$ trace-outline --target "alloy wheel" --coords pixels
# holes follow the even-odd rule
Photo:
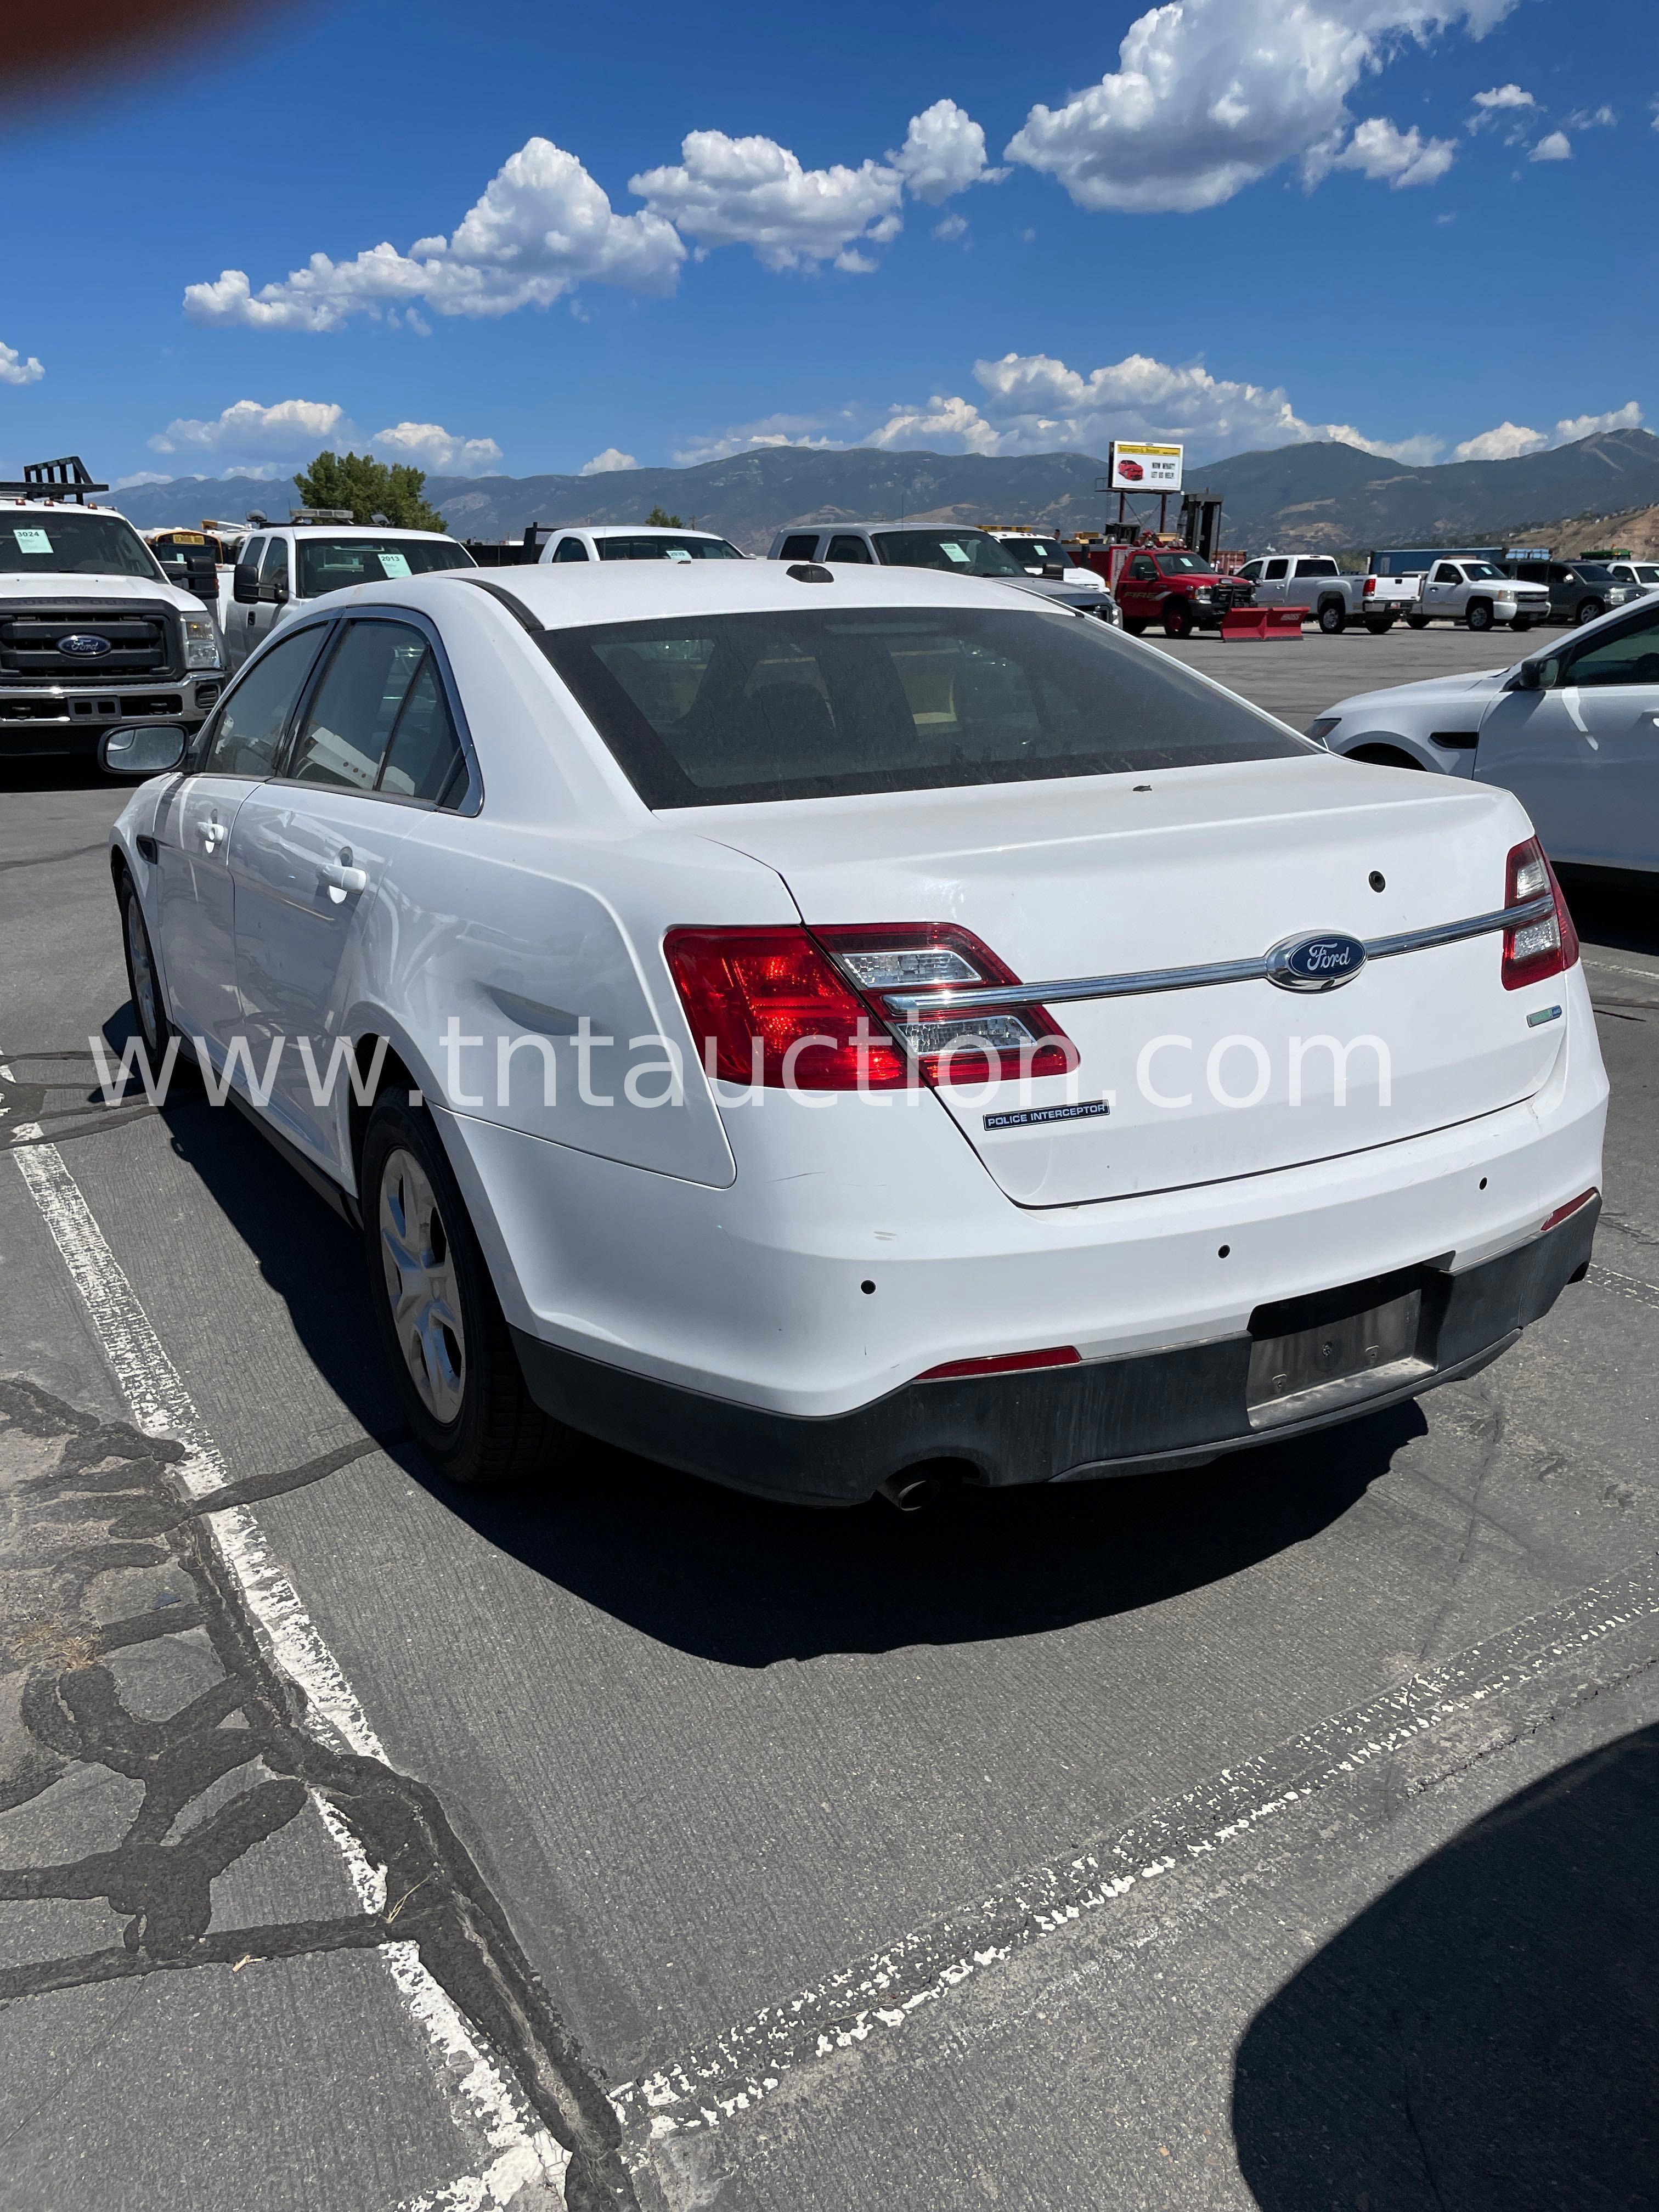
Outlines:
[[[379,1232],[386,1285],[396,1340],[421,1402],[436,1422],[446,1427],[460,1415],[466,1382],[465,1340],[456,1274],[448,1238],[431,1182],[412,1152],[399,1146],[390,1152],[382,1168],[378,1208]]]
[[[144,1044],[152,1055],[159,1051],[161,1044],[158,994],[153,959],[143,918],[136,893],[127,896],[125,909],[126,939],[134,1000]]]

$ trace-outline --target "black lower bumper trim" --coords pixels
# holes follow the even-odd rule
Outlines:
[[[1004,1486],[1085,1479],[1197,1465],[1235,1450],[1287,1439],[1388,1407],[1474,1372],[1508,1348],[1589,1261],[1600,1200],[1518,1249],[1456,1274],[1425,1267],[1423,1353],[1431,1366],[1403,1385],[1299,1420],[1253,1429],[1246,1401],[1251,1335],[1247,1332],[1188,1347],[1006,1375],[907,1385],[847,1414],[811,1419],[779,1414],[653,1380],[513,1331],[527,1385],[537,1404],[554,1418],[611,1444],[745,1491],[810,1504],[852,1504],[868,1499],[888,1475],[926,1462],[958,1462],[985,1484]]]

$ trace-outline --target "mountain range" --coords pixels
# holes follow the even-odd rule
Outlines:
[[[518,537],[528,523],[638,523],[655,505],[728,537],[746,551],[764,553],[777,529],[797,523],[860,519],[947,523],[1034,522],[1060,529],[1098,528],[1116,509],[1116,496],[1097,489],[1106,464],[1085,454],[1065,453],[1007,458],[859,448],[840,451],[771,447],[684,469],[637,469],[588,476],[428,477],[427,495],[459,538]],[[1408,468],[1342,443],[1321,441],[1239,455],[1188,470],[1188,483],[1224,496],[1223,543],[1255,552],[1271,545],[1321,550],[1516,538],[1559,518],[1626,512],[1659,503],[1659,436],[1637,429],[1599,434],[1552,450],[1510,459]],[[243,517],[251,507],[282,520],[299,497],[291,483],[232,477],[135,487],[119,495],[120,507],[139,526]]]

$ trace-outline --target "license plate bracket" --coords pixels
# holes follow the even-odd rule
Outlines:
[[[1269,1334],[1253,1332],[1247,1386],[1247,1410],[1252,1429],[1268,1428],[1307,1419],[1390,1390],[1434,1370],[1432,1359],[1422,1356],[1424,1296],[1419,1285],[1373,1303],[1330,1313],[1312,1324]]]

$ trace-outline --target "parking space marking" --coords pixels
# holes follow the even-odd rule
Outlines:
[[[1344,1779],[1387,1764],[1413,1741],[1463,1730],[1503,1698],[1629,1629],[1659,1619],[1659,1559],[1650,1559],[1633,1575],[1592,1586],[1264,1754],[1220,1773],[1115,1838],[1032,1869],[979,1902],[908,1932],[884,1950],[798,1992],[680,2062],[612,2092],[637,2162],[662,2138],[716,2129],[766,2100],[792,2072],[902,2026],[915,2011],[1066,1926],[1080,1922],[1180,1867],[1206,1859]],[[1557,1715],[1528,1710],[1504,1719],[1446,1770],[1452,1774],[1545,1725]],[[1560,1698],[1560,1711],[1659,1664],[1651,1641],[1604,1679]],[[1407,1796],[1448,1778],[1441,1772],[1407,1789]]]
[[[1592,1261],[1589,1267],[1586,1277],[1587,1281],[1615,1295],[1626,1297],[1659,1310],[1659,1288]]]
[[[12,1155],[69,1271],[140,1432],[174,1439],[185,1449],[176,1471],[191,1498],[203,1501],[229,1485],[226,1462],[56,1146],[43,1144]],[[477,2044],[460,2012],[408,1942],[376,1946],[410,2016],[433,2049],[439,2081],[455,2083],[496,2156],[481,2173],[464,2178],[428,2204],[468,2212],[507,2206],[528,2181],[540,2179],[560,2194],[570,2155],[540,2124],[515,2086]],[[285,1574],[271,1559],[262,1530],[246,1504],[204,1512],[204,1519],[276,1665],[301,1689],[310,1732],[389,1767],[386,1752],[346,1675]],[[365,1912],[386,1909],[386,1869],[372,1863],[334,1808],[313,1792],[311,1800],[340,1853],[353,1888]]]

